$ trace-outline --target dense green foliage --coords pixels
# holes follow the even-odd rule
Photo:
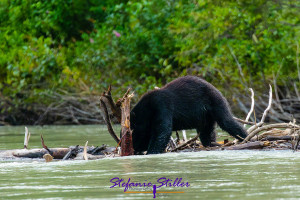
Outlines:
[[[131,1],[109,0],[51,0],[47,1],[29,0],[1,0],[0,5],[0,96],[13,103],[15,109],[33,103],[49,104],[44,95],[58,89],[79,92],[83,90],[91,92],[100,92],[111,83],[115,87],[115,92],[122,93],[128,86],[132,86],[139,95],[155,86],[159,86],[176,77],[188,74],[194,74],[199,75],[210,81],[220,89],[227,92],[227,97],[231,92],[227,88],[236,88],[241,91],[251,87],[261,90],[273,79],[273,74],[280,76],[279,83],[286,81],[296,81],[299,87],[296,56],[297,46],[300,37],[300,4],[298,0],[279,0],[225,1],[201,0],[197,1],[179,0],[155,0],[149,1],[143,0]]]

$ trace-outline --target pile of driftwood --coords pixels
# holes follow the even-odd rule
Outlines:
[[[43,148],[28,149],[28,145],[30,137],[30,133],[27,127],[25,127],[24,149],[0,150],[0,160],[25,159],[23,158],[38,159],[42,159],[44,158],[46,162],[50,162],[54,159],[63,160],[92,160],[104,158],[109,157],[116,157],[120,156],[120,148],[112,147],[108,147],[107,145],[95,146],[97,147],[92,146],[88,146],[88,140],[85,145],[86,146],[81,146],[77,145],[66,148],[48,148],[45,144],[43,136],[41,134],[41,144]]]
[[[111,92],[111,87],[100,96],[100,108],[109,133],[116,142],[116,147],[108,147],[105,145],[94,147],[89,147],[87,141],[85,146],[74,146],[67,148],[48,148],[45,144],[43,137],[41,136],[42,149],[27,149],[30,136],[30,133],[26,127],[25,130],[24,149],[6,150],[0,150],[0,159],[31,158],[43,158],[48,162],[53,160],[51,159],[59,159],[63,160],[72,159],[78,160],[79,159],[89,160],[94,159],[99,159],[107,157],[113,157],[133,155],[133,150],[130,126],[130,100],[134,94],[130,94],[130,89],[128,89],[124,96],[115,102],[112,97]],[[248,135],[242,143],[235,140],[230,141],[226,139],[215,144],[215,147],[203,147],[199,139],[199,135],[189,139],[186,136],[185,131],[183,131],[183,136],[181,140],[179,134],[180,133],[176,132],[176,138],[171,137],[165,152],[181,152],[190,151],[213,150],[233,150],[256,149],[290,149],[295,150],[300,149],[299,145],[300,135],[300,126],[296,124],[296,119],[289,123],[282,123],[266,124],[265,120],[272,107],[272,88],[270,85],[269,99],[268,104],[259,122],[258,119],[257,121],[254,110],[255,105],[254,98],[254,93],[252,89],[250,89],[252,95],[251,98],[251,108],[245,120],[235,118],[240,122],[251,127],[247,128]],[[111,113],[122,126],[120,139],[113,129],[111,120]],[[254,122],[248,122],[252,115],[255,120]]]
[[[231,150],[254,149],[298,149],[298,146],[300,137],[300,126],[296,124],[295,120],[289,123],[282,123],[266,124],[265,121],[269,112],[272,108],[272,104],[273,100],[272,95],[272,87],[270,86],[268,105],[264,111],[260,121],[257,121],[254,110],[255,104],[254,97],[254,93],[252,89],[250,89],[251,93],[251,108],[245,120],[234,118],[245,125],[252,125],[247,129],[248,137],[243,142],[239,143],[235,140],[231,141],[227,139],[223,141],[216,143],[214,147],[207,148],[202,146],[198,135],[188,140],[184,131],[183,132],[183,137],[181,140],[177,131],[176,134],[176,138],[171,137],[165,152],[188,151],[211,150]],[[120,140],[116,135],[112,127],[109,116],[108,107],[109,107],[113,114],[120,122],[122,113],[120,107],[121,103],[127,98],[130,90],[127,91],[124,96],[115,103],[111,95],[111,86],[105,91],[100,99],[103,116],[107,125],[108,131],[118,144]],[[252,115],[256,122],[248,122]],[[121,140],[126,136],[123,134]]]
[[[105,97],[111,96],[110,87],[109,90],[101,96],[100,100],[101,108],[105,110],[102,112],[106,114],[104,119],[107,121],[109,131],[117,143],[117,147],[108,147],[107,145],[103,145],[99,147],[91,147],[87,146],[89,142],[86,142],[85,146],[79,146],[79,145],[67,148],[49,148],[46,146],[42,134],[41,139],[42,149],[28,149],[28,145],[30,137],[30,133],[27,127],[25,127],[24,149],[5,150],[0,150],[0,159],[32,158],[44,158],[48,163],[54,159],[66,160],[71,159],[76,159],[74,160],[82,159],[86,160],[99,159],[107,157],[113,157],[122,156],[133,155],[133,149],[131,137],[130,122],[130,100],[134,94],[129,94],[130,90],[127,91],[123,98],[119,99],[116,104],[113,100]],[[121,133],[124,137],[120,139],[116,135],[113,130],[108,112],[109,112],[104,102],[105,98],[116,106],[109,109],[114,112],[117,119],[122,125]]]

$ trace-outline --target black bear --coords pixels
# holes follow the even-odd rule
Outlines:
[[[199,77],[193,76],[186,76],[174,80],[163,87],[146,93],[142,97],[132,110],[130,114],[130,118],[134,151],[137,153],[147,150],[147,154],[156,154],[163,153],[170,139],[172,132],[177,130],[196,129],[199,134],[203,146],[211,146],[211,142],[216,142],[214,128],[216,121],[220,127],[231,135],[242,141],[247,135],[243,127],[233,119],[228,103],[221,93],[212,85]]]

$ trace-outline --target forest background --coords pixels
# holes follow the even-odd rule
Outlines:
[[[134,104],[142,94],[181,76],[188,75],[198,75],[216,86],[228,100],[235,114],[245,116],[251,105],[249,88],[254,88],[256,101],[256,112],[258,116],[267,104],[269,83],[273,86],[275,107],[269,120],[278,121],[288,121],[293,118],[300,119],[300,79],[299,58],[300,24],[300,0],[239,0],[235,1],[203,0],[138,0],[134,1],[120,0],[50,0],[46,1],[30,0],[0,0],[0,124],[80,124],[101,123],[102,119],[98,106],[99,96],[109,85],[113,86],[113,96],[120,98],[129,86],[135,91]]]

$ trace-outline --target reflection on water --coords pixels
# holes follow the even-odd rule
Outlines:
[[[123,178],[126,182],[129,177],[132,182],[149,182],[156,183],[158,178],[165,177],[173,180],[179,178],[190,183],[190,187],[179,188],[167,187],[158,188],[157,191],[179,191],[185,193],[160,193],[156,194],[157,199],[285,199],[299,199],[300,181],[300,153],[289,151],[204,151],[192,153],[174,153],[145,156],[135,156],[119,158],[109,158],[93,161],[57,161],[46,164],[42,161],[22,160],[17,162],[5,161],[0,161],[0,190],[1,198],[8,199],[153,199],[153,193],[124,193],[124,188],[110,188],[113,184],[109,181],[115,177]],[[67,138],[72,136],[74,129],[79,136],[74,138],[78,141],[73,141],[67,144],[73,145],[86,140],[93,143],[92,139],[101,144],[107,141],[113,142],[109,135],[101,134],[97,126],[58,127],[43,128],[44,138],[48,138],[48,147],[55,143],[55,137],[61,145],[66,146]],[[10,142],[9,135],[3,136],[3,129],[0,128],[1,149],[8,146],[16,148],[15,144],[5,144],[3,137]],[[14,132],[18,128],[12,127],[4,129]],[[67,131],[65,140],[59,138]],[[35,143],[30,144],[39,146],[39,140]],[[22,141],[23,136],[20,132]],[[133,190],[138,192],[141,190]]]

